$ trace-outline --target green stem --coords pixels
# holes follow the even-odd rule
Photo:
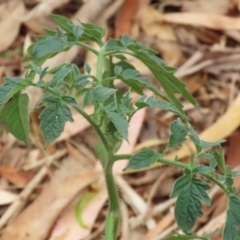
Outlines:
[[[82,42],[77,42],[77,45],[81,46],[87,49],[92,52],[96,55],[98,55],[98,51],[94,49],[94,48],[89,45]]]
[[[96,78],[98,82],[99,85],[101,85],[101,83],[103,75],[104,64],[105,54],[104,56],[105,52],[105,46],[102,46],[102,47],[98,54],[97,63]]]
[[[162,158],[161,158],[157,161],[163,163],[167,165],[179,167],[183,169],[189,169],[189,165],[181,162],[170,160]],[[212,176],[206,173],[199,173],[214,182],[216,184],[228,195],[228,192],[226,188],[222,183]],[[126,159],[130,159],[134,156],[131,154],[120,154],[118,155],[114,155],[113,157],[113,161],[116,161]]]
[[[111,150],[110,149],[110,147],[104,135],[97,124],[93,121],[89,115],[78,106],[73,106],[75,110],[83,116],[90,124],[94,129],[98,135],[107,151]]]
[[[117,239],[117,235],[120,222],[120,211],[119,198],[116,185],[114,179],[114,177],[112,171],[113,162],[108,159],[104,169],[104,173],[106,182],[107,189],[109,201],[109,208],[106,220],[105,239],[106,240],[115,240]]]

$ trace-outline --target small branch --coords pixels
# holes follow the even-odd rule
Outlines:
[[[82,42],[77,42],[77,45],[81,46],[87,49],[92,52],[96,55],[97,55],[100,53],[92,47]]]
[[[189,165],[187,164],[182,163],[178,161],[170,160],[162,158],[161,158],[157,161],[163,163],[167,165],[179,167],[183,169],[189,169]],[[227,195],[228,193],[226,187],[219,181],[217,179],[206,173],[199,173],[209,179],[219,186]],[[114,155],[113,157],[114,161],[122,160],[127,159],[131,159],[133,156],[133,154],[120,154],[118,155]]]
[[[74,106],[74,109],[84,117],[91,125],[94,129],[98,135],[107,151],[109,151],[110,147],[104,135],[96,123],[92,120],[90,116],[78,106]]]

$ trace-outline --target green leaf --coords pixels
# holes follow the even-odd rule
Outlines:
[[[58,15],[51,14],[51,18],[64,30],[68,33],[72,33],[73,29],[74,25],[75,26],[71,20],[65,17]]]
[[[0,121],[1,121],[5,122],[9,131],[18,139],[22,141],[27,144],[28,143],[29,127],[28,107],[29,99],[27,94],[22,94],[18,93],[14,95],[12,100],[7,104],[4,107],[0,114]]]
[[[198,165],[194,167],[193,172],[194,173],[208,173],[216,171],[215,170],[215,169],[209,166],[204,165],[200,164],[202,165]]]
[[[217,163],[213,153],[201,153],[200,157],[209,159],[209,166],[213,168],[215,168],[217,165]]]
[[[66,96],[64,96],[61,98],[64,103],[74,106],[77,106],[78,105],[75,99],[76,98],[74,98],[70,96],[64,95]]]
[[[78,39],[79,39],[83,33],[84,32],[82,28],[79,26],[77,25],[73,27],[73,33],[77,40]]]
[[[98,86],[93,89],[92,90],[92,95],[93,99],[97,100],[98,101],[105,101],[107,99],[117,91],[116,89],[110,88],[99,86]]]
[[[217,163],[217,165],[222,171],[224,173],[226,172],[226,168],[224,155],[224,151],[222,147],[220,147],[220,151],[219,153],[215,151],[213,154],[215,159]]]
[[[116,65],[114,68],[114,73],[117,75],[121,74],[122,70],[123,70],[121,66]]]
[[[59,36],[57,33],[55,36],[52,36],[48,37],[44,40],[40,41],[33,45],[33,53],[34,59],[37,59],[43,57],[48,56],[51,54],[56,54],[61,51],[63,51],[66,45]]]
[[[81,23],[84,30],[84,34],[82,36],[87,39],[90,40],[94,41],[100,44],[102,43],[101,39],[104,37],[105,33],[105,29],[98,26],[87,23]]]
[[[151,91],[162,98],[163,99],[167,101],[169,100],[162,94],[160,90],[153,85],[150,81],[150,80],[144,77],[138,77],[139,73],[140,72],[132,69],[127,69],[122,72],[122,74],[119,74],[118,77],[120,79],[126,84],[130,86],[131,88],[131,84],[137,85],[138,87],[145,88],[149,89]]]
[[[186,115],[184,114],[180,111],[173,105],[171,103],[158,100],[155,99],[155,96],[147,97],[149,96],[143,95],[136,101],[135,105],[140,109],[146,107],[154,108],[158,108],[160,109],[169,111],[180,116],[185,119],[186,119]]]
[[[205,202],[209,206],[211,202],[206,192],[211,187],[207,183],[200,179],[194,178],[190,174],[181,177],[175,182],[173,190],[170,197],[178,197],[175,207],[175,217],[177,221],[178,226],[186,233],[187,233],[191,230],[195,223],[197,218],[198,217],[203,215],[203,213],[201,201]]]
[[[93,93],[92,89],[86,89],[88,90],[83,92],[86,92],[84,97],[83,104],[84,107],[90,105],[93,101],[94,100],[93,97]]]
[[[66,105],[59,102],[54,104],[50,107],[45,109],[40,115],[39,117],[41,120],[40,128],[42,132],[47,145],[47,146],[56,139],[58,138],[63,131],[65,126],[65,123],[68,121],[73,122],[72,115],[70,110]]]
[[[106,113],[109,118],[114,125],[118,131],[127,142],[128,140],[128,126],[129,128],[127,120],[120,114],[115,112],[111,112],[107,111]]]
[[[131,95],[129,90],[122,98],[121,96],[121,103],[119,104],[118,105],[119,108],[122,113],[127,115],[130,116],[135,110],[136,109],[132,106],[131,101],[132,100]]]
[[[179,111],[182,111],[182,107],[183,107],[181,103],[175,96],[176,93],[179,93],[190,102],[195,105],[197,104],[191,94],[187,91],[185,87],[186,87],[184,83],[179,80],[173,75],[174,73],[173,69],[170,68],[165,66],[162,60],[156,56],[155,57],[156,52],[150,49],[142,44],[135,41],[134,44],[132,44],[127,48],[133,51],[133,55],[144,63],[151,71],[155,76],[160,83],[163,88],[166,92],[171,100],[172,103],[177,107]],[[145,49],[142,48],[144,47]]]
[[[152,149],[146,148],[144,149],[138,153],[132,156],[127,166],[124,170],[124,171],[130,169],[139,169],[146,168],[150,166],[154,163],[157,162],[160,156],[159,154],[155,153]]]
[[[201,140],[199,138],[197,134],[192,127],[192,125],[191,127],[189,123],[189,132],[190,132],[189,136],[191,140],[194,144],[198,153],[200,153],[202,149],[201,142]]]
[[[73,70],[72,66],[68,66],[68,67],[60,69],[60,70],[55,73],[52,79],[49,83],[51,87],[55,87],[60,86],[62,85],[65,79],[70,72],[73,71]]]
[[[220,144],[225,142],[225,140],[220,140],[213,142],[209,142],[201,140],[201,147],[204,148],[210,148],[215,146],[219,146]]]
[[[204,148],[210,148],[216,146],[220,146],[221,143],[225,142],[225,140],[221,140],[213,142],[209,142],[202,140],[200,140],[197,134],[194,130],[190,124],[189,124],[188,128],[190,133],[189,136],[192,141],[194,144],[196,148],[198,153]]]
[[[25,85],[26,81],[22,78],[18,77],[11,78],[7,77],[4,77],[5,84],[4,82],[4,84],[0,86],[0,108],[7,102],[18,92],[25,88],[27,86]]]
[[[126,48],[133,43],[133,41],[130,36],[129,37],[126,33],[125,35],[121,36],[120,40],[123,46]]]
[[[170,127],[171,133],[170,139],[169,140],[168,147],[177,147],[183,142],[186,140],[187,132],[188,132],[188,128],[183,123],[179,117],[178,119],[172,122]]]
[[[232,196],[228,198],[228,206],[227,217],[223,232],[223,240],[236,240],[239,234],[238,229],[240,226],[240,213],[239,215],[240,209],[240,200],[238,197]]]
[[[91,66],[87,63],[85,61],[84,65],[84,69],[89,75],[91,71]]]
[[[54,104],[59,102],[61,100],[59,98],[53,95],[49,95],[48,93],[43,97],[42,102],[42,103],[50,105]]]

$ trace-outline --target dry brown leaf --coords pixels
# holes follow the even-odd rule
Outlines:
[[[219,14],[224,15],[222,14],[226,14],[229,10],[229,9],[233,8],[233,4],[228,0],[219,0],[215,1],[203,0],[197,0],[193,1],[183,1],[182,8],[182,10],[183,12],[188,11],[186,12],[200,13]]]
[[[6,229],[3,234],[0,240],[8,240],[12,239],[19,240],[44,240],[48,235],[55,221],[58,216],[73,197],[81,190],[90,184],[94,181],[100,176],[100,172],[97,172],[92,170],[87,172],[73,175],[60,181],[55,181],[43,190],[37,199],[24,211],[19,215],[17,219],[12,222]]]
[[[28,13],[24,19],[24,21],[30,21],[35,18],[41,18],[48,15],[55,9],[68,3],[71,0],[57,0],[59,1],[53,0],[42,0],[41,2]]]
[[[149,230],[147,234],[141,239],[143,240],[147,240],[154,239],[157,235],[163,231],[168,227],[171,225],[174,220],[174,217],[172,213],[170,212],[164,216],[157,224],[153,229]]]
[[[178,63],[182,56],[182,53],[177,45],[173,44],[177,42],[177,40],[174,32],[171,25],[166,24],[157,22],[153,19],[152,23],[150,20],[146,21],[146,19],[150,13],[151,14],[152,8],[147,8],[146,10],[142,11],[143,12],[139,15],[140,25],[146,33],[147,35],[157,39],[156,45],[162,55],[163,58],[165,62],[169,65],[174,66]],[[149,13],[148,12],[149,10],[151,12]]]
[[[170,13],[164,14],[152,8],[148,9],[147,8],[148,13],[145,18],[147,23],[148,22],[164,22],[180,24],[186,25],[197,26],[207,27],[208,28],[218,30],[240,30],[240,18],[238,17],[231,17],[214,14],[198,13],[190,13],[186,12],[176,13]],[[139,14],[140,18],[143,13],[144,15],[144,11]]]
[[[229,146],[227,152],[227,156],[226,163],[233,168],[239,165],[240,151],[240,146],[239,148],[240,140],[240,133],[237,134],[233,136],[229,139]]]
[[[29,172],[19,170],[14,167],[10,165],[0,165],[0,175],[5,179],[11,183],[19,187],[23,187],[27,185],[31,180],[34,176],[35,175]]]
[[[6,1],[1,4],[0,5],[0,31],[1,35],[0,42],[0,52],[6,50],[13,42],[17,36],[18,34],[22,19],[25,13],[24,3],[20,0],[8,0],[10,1]]]

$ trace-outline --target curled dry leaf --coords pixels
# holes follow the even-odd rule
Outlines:
[[[10,1],[5,1],[1,4],[0,5],[0,28],[1,36],[5,36],[0,38],[0,52],[6,50],[14,41],[18,34],[22,19],[25,13],[24,3],[20,0],[12,0]]]

